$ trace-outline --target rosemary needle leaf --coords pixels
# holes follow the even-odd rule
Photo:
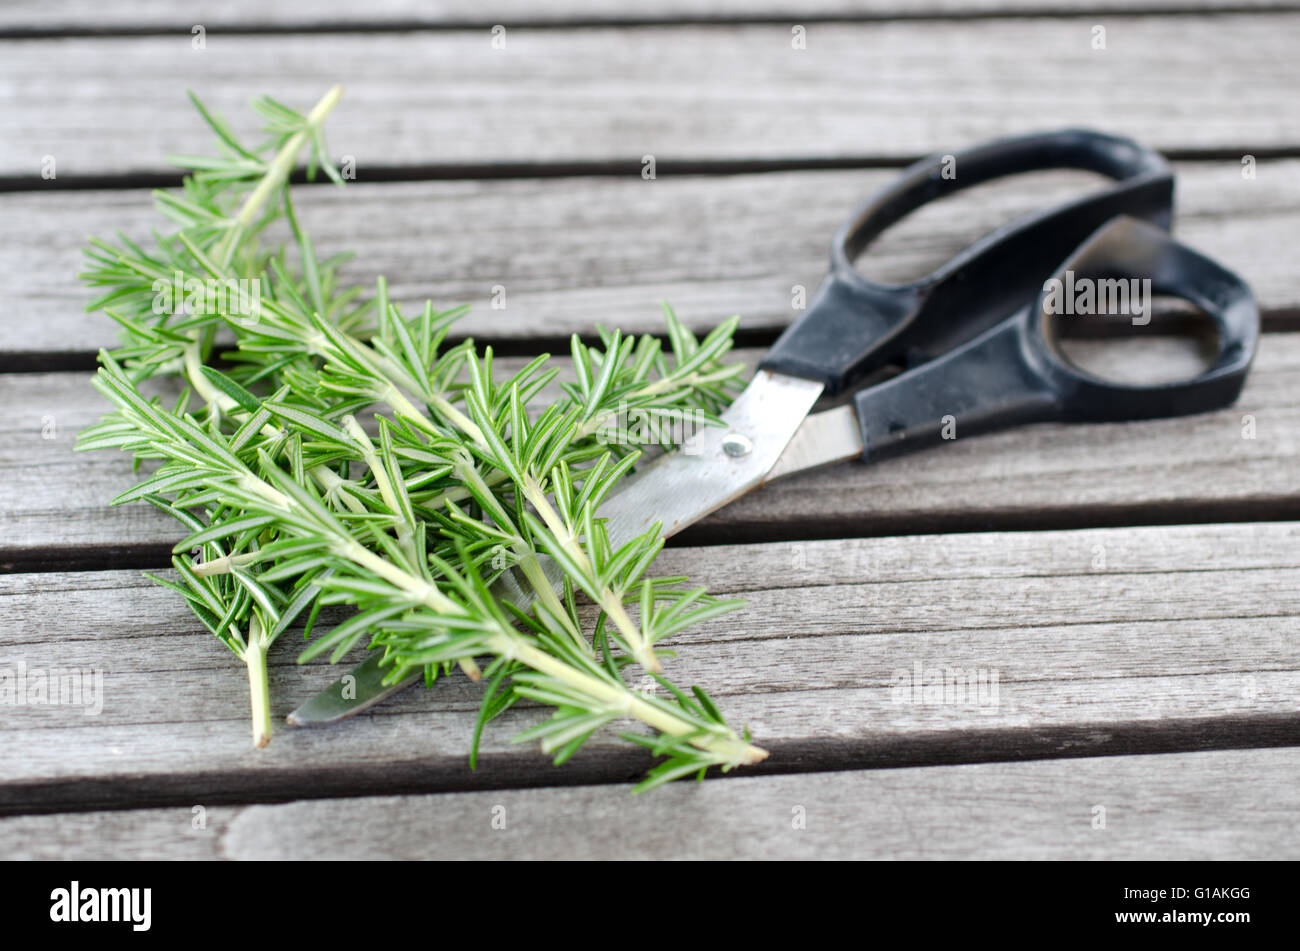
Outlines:
[[[257,413],[261,408],[261,403],[254,395],[236,381],[210,366],[205,365],[200,367],[200,371],[209,382],[221,392],[230,398],[242,409],[251,413]]]

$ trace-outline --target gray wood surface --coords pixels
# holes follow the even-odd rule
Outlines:
[[[40,31],[79,33],[123,31],[187,31],[197,22],[211,30],[232,29],[248,30],[367,27],[405,28],[473,24],[576,24],[687,20],[752,21],[764,19],[788,19],[792,24],[828,18],[852,19],[1067,14],[1082,11],[1116,15],[1133,11],[1132,0],[858,0],[662,0],[649,7],[620,0],[549,0],[544,4],[528,0],[495,0],[488,4],[471,0],[374,0],[363,5],[345,0],[319,0],[309,5],[291,0],[191,0],[161,4],[153,0],[120,0],[108,5],[88,0],[9,0],[0,10],[0,29],[18,34]],[[1140,8],[1147,11],[1248,10],[1287,6],[1267,0],[1143,0]]]
[[[1294,249],[1300,230],[1299,4],[1249,0],[759,0],[375,2],[14,0],[0,7],[0,573],[0,669],[102,676],[102,709],[41,701],[0,707],[0,858],[776,858],[1297,858],[1300,754],[1300,520],[1300,303]],[[792,286],[813,288],[824,272],[829,238],[847,211],[915,156],[1031,129],[1086,125],[1135,136],[1178,160],[1178,236],[1241,272],[1256,290],[1268,330],[1242,402],[1219,414],[1109,426],[1036,426],[968,440],[875,466],[841,465],[776,484],[741,500],[677,540],[656,566],[750,601],[748,609],[677,637],[672,679],[701,685],[773,755],[759,767],[718,780],[626,796],[651,760],[607,731],[563,769],[509,738],[544,714],[525,703],[489,729],[476,773],[465,761],[480,691],[458,674],[326,731],[278,729],[269,749],[250,748],[245,672],[172,595],[137,570],[164,565],[176,529],[146,506],[105,507],[132,479],[120,457],[71,453],[75,433],[103,410],[88,382],[95,351],[112,337],[74,279],[84,238],[120,229],[139,238],[155,223],[146,186],[175,181],[164,156],[208,141],[181,91],[188,85],[249,131],[248,99],[264,91],[304,108],[336,81],[349,89],[331,125],[331,154],[356,160],[351,189],[309,188],[298,202],[321,251],[357,250],[350,276],[367,284],[384,271],[400,300],[476,305],[461,331],[524,355],[600,324],[656,331],[663,298],[697,329],[739,312],[750,364],[790,318]],[[981,188],[911,217],[872,247],[862,267],[887,281],[917,277],[990,228],[1088,185],[1087,175],[1049,174]],[[1071,355],[1097,372],[1134,382],[1194,373],[1207,350],[1156,328],[1135,340],[1075,340]],[[295,664],[300,642],[289,634],[271,654],[272,711],[277,720],[339,672],[325,663]],[[937,695],[934,680],[982,673],[984,689]],[[490,26],[506,24],[506,49],[492,49]],[[791,49],[792,26],[806,25],[807,50]],[[1253,180],[1240,174],[1245,154],[1260,160]],[[655,157],[657,180],[641,178],[643,156]],[[506,288],[506,310],[488,305],[496,285]],[[192,25],[206,28],[206,49],[192,48]]]
[[[671,162],[800,162],[836,159],[902,159],[994,136],[1070,124],[1101,126],[1163,148],[1224,152],[1291,149],[1300,144],[1300,116],[1292,106],[1300,68],[1292,40],[1300,14],[1122,17],[1109,26],[1105,51],[1091,46],[1096,17],[821,24],[810,30],[807,49],[794,50],[786,24],[516,31],[505,49],[493,49],[488,30],[304,35],[291,42],[272,35],[213,35],[203,50],[192,49],[189,35],[0,41],[0,175],[39,182],[45,156],[53,156],[63,178],[157,172],[165,155],[194,146],[202,124],[179,90],[178,75],[243,130],[253,128],[246,101],[267,91],[305,110],[337,81],[349,90],[332,123],[332,153],[354,156],[361,179],[372,169],[397,165],[476,172],[493,165],[614,166],[639,175],[643,156],[654,155],[667,175]]]
[[[386,274],[396,300],[473,305],[458,331],[486,341],[553,340],[603,324],[638,331],[662,329],[658,301],[668,300],[683,319],[699,330],[739,312],[746,332],[772,336],[793,318],[791,287],[802,284],[811,294],[825,273],[831,236],[853,208],[897,173],[880,169],[658,179],[602,178],[366,184],[308,189],[298,197],[299,209],[322,252],[356,251],[347,275],[350,281],[371,288],[376,274]],[[119,230],[141,241],[160,222],[145,189],[0,193],[0,278],[8,290],[0,302],[0,358],[21,369],[51,358],[63,363],[114,342],[115,325],[101,314],[83,313],[90,297],[72,277],[83,267],[81,249],[89,235],[110,236]],[[1300,229],[1300,160],[1259,162],[1254,179],[1243,179],[1238,159],[1177,164],[1176,231],[1180,238],[1242,273],[1271,318],[1300,315],[1294,244]],[[883,280],[916,279],[983,234],[1017,217],[1096,187],[1100,177],[1069,172],[1028,175],[980,186],[910,216],[879,239],[860,261],[864,272]],[[496,286],[505,288],[504,310],[491,303]]]
[[[772,755],[764,769],[779,771],[1275,745],[1300,741],[1300,528],[1291,523],[902,537],[669,550],[657,570],[685,574],[721,593],[742,592],[748,609],[677,638],[672,677],[710,689],[735,724],[747,724]],[[537,709],[518,708],[487,733],[480,770],[471,774],[464,761],[479,690],[458,674],[430,690],[408,691],[371,713],[330,730],[280,730],[266,751],[250,748],[244,679],[233,657],[193,621],[171,593],[128,571],[0,576],[0,663],[32,669],[82,668],[103,671],[103,709],[95,716],[67,703],[6,706],[0,724],[0,811],[32,810],[628,780],[647,762],[610,734],[593,738],[587,750],[558,771],[536,749],[510,744],[510,735],[539,718]],[[281,716],[335,676],[327,664],[294,665],[295,646],[289,637],[271,655],[272,711]],[[997,690],[942,697],[911,694],[910,683],[929,683],[943,667],[997,674]]]
[[[1300,508],[1300,486],[1295,475],[1300,452],[1300,390],[1293,384],[1300,369],[1300,333],[1267,333],[1241,401],[1229,409],[1191,417],[1112,424],[1044,424],[954,441],[933,449],[870,465],[853,462],[795,476],[740,499],[688,532],[686,540],[711,541],[980,529],[1233,519],[1268,520],[1293,516]],[[145,504],[109,508],[108,501],[134,484],[128,457],[111,452],[73,453],[76,432],[99,417],[106,405],[90,385],[90,373],[0,374],[0,468],[9,488],[0,498],[0,563],[29,568],[109,567],[125,556],[131,565],[167,565],[166,552],[178,537],[174,522]],[[1148,380],[1158,376],[1192,375],[1200,365],[1195,348],[1176,336],[1143,340],[1079,340],[1073,346],[1077,360],[1118,379]],[[1243,438],[1245,418],[1253,417],[1255,438]],[[760,353],[746,350],[739,355],[752,363]]]
[[[1300,797],[1294,778],[1300,762],[1297,749],[1263,749],[1010,763],[993,763],[742,778],[672,785],[650,796],[630,797],[623,788],[599,786],[333,799],[250,806],[203,805],[203,799],[169,808],[0,819],[0,856],[13,858],[394,859],[999,859],[1294,859],[1300,856],[1300,829],[1294,821]]]

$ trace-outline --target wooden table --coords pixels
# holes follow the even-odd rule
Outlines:
[[[211,1],[166,13],[146,1],[17,0],[0,8],[0,425],[0,666],[102,670],[103,712],[50,704],[0,706],[0,856],[290,857],[347,856],[1296,857],[1300,795],[1300,403],[1300,111],[1300,14],[1241,0],[1156,0],[1130,16],[1118,0],[811,0],[666,0],[650,8],[607,0],[483,3]],[[702,684],[773,753],[760,768],[633,798],[625,792],[648,759],[608,736],[562,768],[509,737],[538,712],[518,709],[489,732],[477,772],[465,763],[478,689],[461,678],[406,694],[336,729],[279,731],[267,750],[249,748],[245,678],[231,655],[140,569],[165,567],[176,528],[146,506],[106,507],[129,482],[129,463],[109,453],[73,455],[73,436],[104,409],[88,382],[96,350],[114,339],[109,320],[82,312],[78,249],[90,233],[146,234],[153,221],[148,188],[176,183],[162,156],[207,146],[182,89],[192,87],[241,128],[251,128],[246,101],[262,91],[304,108],[337,80],[348,89],[329,131],[332,153],[355,160],[355,184],[309,189],[299,200],[322,250],[356,249],[358,281],[386,272],[398,298],[476,305],[463,330],[515,357],[553,348],[597,324],[653,331],[662,298],[698,329],[738,311],[750,362],[790,319],[793,286],[815,287],[840,216],[913,157],[1015,132],[1080,124],[1134,136],[1166,152],[1179,172],[1177,235],[1242,272],[1257,292],[1267,332],[1240,405],[1208,416],[1104,426],[1035,425],[868,467],[851,463],[793,479],[731,505],[663,554],[662,569],[750,599],[749,610],[678,638],[677,679]],[[893,229],[867,257],[878,276],[917,275],[992,227],[1078,186],[1080,179],[1048,174],[1017,185],[984,187]],[[1179,371],[1197,352],[1181,338],[1148,333],[1136,341],[1081,340],[1078,354],[1116,375]],[[997,675],[997,703],[899,702],[898,684],[948,667]],[[336,675],[332,667],[295,664],[295,643],[272,653],[273,711],[280,717]]]

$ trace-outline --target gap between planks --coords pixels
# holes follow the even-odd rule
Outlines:
[[[660,25],[679,23],[730,25],[760,22],[791,24],[870,20],[961,19],[1004,17],[1056,17],[1084,12],[1108,17],[1201,14],[1220,12],[1272,12],[1296,10],[1296,4],[1269,0],[1144,0],[1136,4],[1122,0],[894,0],[818,0],[796,4],[788,0],[661,0],[651,11],[619,0],[552,0],[543,6],[527,0],[495,0],[486,10],[483,3],[459,0],[432,5],[406,0],[378,0],[361,7],[346,0],[328,0],[312,4],[306,17],[302,4],[285,0],[232,0],[187,3],[184,15],[161,16],[157,5],[139,0],[122,0],[107,7],[87,0],[12,0],[0,9],[0,36],[122,36],[185,33],[196,23],[221,33],[338,32],[487,29],[496,24],[528,29]]]
[[[64,860],[161,859],[289,860],[328,859],[887,859],[920,860],[1011,859],[1168,860],[1293,859],[1300,856],[1300,827],[1293,821],[1300,802],[1294,777],[1300,766],[1300,749],[1270,749],[930,767],[729,779],[724,782],[676,783],[636,798],[620,788],[598,786],[316,800],[241,806],[196,803],[162,809],[0,818],[0,855],[10,859]]]

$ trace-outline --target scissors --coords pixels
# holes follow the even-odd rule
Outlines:
[[[1239,276],[1170,237],[1174,176],[1163,157],[1131,140],[1078,129],[998,140],[963,152],[921,159],[853,212],[832,240],[830,271],[807,308],[778,338],[745,390],[721,416],[723,425],[695,435],[691,451],[663,454],[627,480],[598,510],[615,547],[659,524],[669,537],[737,498],[779,477],[859,457],[867,463],[940,443],[946,426],[963,437],[1031,422],[1132,420],[1202,413],[1232,404],[1240,393],[1257,345],[1260,318],[1251,292]],[[1060,287],[1144,279],[1153,293],[1180,297],[1199,307],[1218,327],[1218,350],[1211,365],[1194,379],[1142,385],[1106,381],[1074,365],[1060,350]],[[861,274],[853,262],[882,231],[925,204],[992,179],[1055,167],[1094,171],[1114,180],[1099,190],[1024,217],[986,235],[923,279],[901,284],[878,283]],[[421,677],[386,685],[377,653],[288,716],[298,727],[331,723],[365,709]],[[844,395],[885,367],[908,368],[886,381],[864,386],[836,408],[810,413],[819,397]],[[493,592],[524,608],[532,597],[508,571],[497,580]]]

